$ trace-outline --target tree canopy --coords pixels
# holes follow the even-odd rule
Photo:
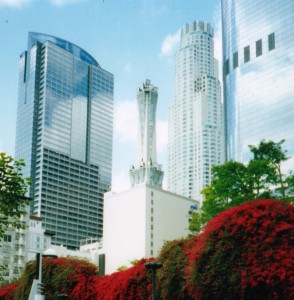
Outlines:
[[[249,147],[254,157],[246,165],[242,163],[234,161],[229,161],[222,165],[212,167],[212,179],[211,184],[203,189],[204,200],[201,208],[200,213],[193,213],[189,228],[193,232],[199,232],[207,222],[213,218],[219,213],[231,207],[234,207],[247,201],[268,198],[289,200],[294,191],[294,176],[291,172],[287,175],[282,173],[281,164],[287,160],[286,151],[282,150],[283,139],[279,142],[267,141],[262,140],[258,146],[249,145]]]
[[[0,239],[8,228],[8,227],[17,228],[21,228],[22,224],[20,220],[20,216],[25,213],[24,206],[29,200],[25,196],[27,191],[28,185],[30,182],[29,178],[23,178],[22,167],[26,165],[23,160],[14,161],[14,159],[2,152],[0,152]]]

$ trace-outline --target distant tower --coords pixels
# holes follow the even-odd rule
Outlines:
[[[141,183],[146,183],[155,187],[162,187],[163,172],[161,169],[161,165],[157,164],[156,151],[156,110],[158,95],[158,89],[152,85],[150,80],[147,79],[138,89],[137,96],[137,100],[139,116],[139,131],[137,161],[137,166],[131,168],[130,172],[131,186],[133,187]]]
[[[186,25],[181,31],[180,49],[176,55],[175,72],[175,97],[174,102],[169,112],[168,172],[168,191],[194,199],[201,200],[201,190],[211,182],[211,167],[220,164],[224,162],[224,146],[223,109],[221,99],[221,94],[220,83],[218,79],[218,67],[217,62],[214,57],[213,29],[208,23],[202,22],[193,22]]]

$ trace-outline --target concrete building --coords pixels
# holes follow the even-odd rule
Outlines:
[[[0,271],[2,277],[4,282],[9,282],[20,277],[24,269],[25,265],[27,261],[29,232],[29,204],[25,208],[26,214],[22,215],[20,220],[23,226],[23,229],[17,229],[17,230],[10,228],[6,231],[3,237],[0,241],[0,265],[4,266],[4,269]]]
[[[79,249],[80,240],[90,237],[102,237],[103,228],[103,194],[108,191],[111,183],[112,154],[113,110],[113,75],[101,68],[97,61],[87,52],[74,44],[59,38],[39,33],[29,33],[27,50],[20,56],[18,111],[17,120],[15,159],[24,158],[27,166],[23,169],[24,175],[30,177],[32,181],[30,188],[29,195],[33,200],[31,211],[33,215],[41,217],[44,229],[56,233],[52,238],[53,244],[66,246],[70,249]]]
[[[142,183],[127,191],[118,193],[109,192],[105,194],[104,221],[104,238],[103,236],[104,251],[106,255],[106,273],[109,274],[115,271],[121,266],[130,266],[131,261],[148,257],[155,257],[159,254],[164,242],[176,239],[187,237],[189,233],[189,220],[191,211],[199,204],[185,197]]]
[[[9,282],[20,277],[24,269],[25,265],[28,261],[36,259],[36,253],[43,253],[51,244],[52,233],[45,231],[42,227],[42,221],[40,217],[30,216],[29,211],[30,209],[28,204],[26,207],[26,214],[21,216],[21,222],[23,226],[23,229],[8,229],[0,242],[0,265],[6,266],[0,273],[5,282]]]
[[[202,22],[193,22],[186,25],[181,31],[181,35],[180,48],[176,55],[175,64],[175,86],[174,84],[175,95],[174,102],[169,111],[169,130],[168,153],[168,190],[177,194],[202,201],[201,190],[211,183],[211,167],[224,163],[224,132],[223,107],[221,99],[221,90],[218,75],[218,63],[214,56],[213,28],[208,23]]]
[[[42,228],[42,219],[39,217],[30,215],[29,220],[29,233],[27,241],[28,252],[27,255],[27,261],[34,260],[36,259],[36,254],[38,253],[42,253],[51,246],[51,240],[53,235],[54,237],[54,233],[49,232]]]
[[[223,57],[224,98],[226,117],[226,139],[228,159],[231,159],[246,163],[252,157],[248,145],[257,145],[263,139],[277,142],[285,138],[283,148],[288,150],[287,156],[292,157],[287,163],[286,169],[294,169],[294,136],[293,132],[294,124],[294,103],[293,99],[294,91],[293,79],[294,75],[294,38],[293,34],[294,2],[290,0],[277,1],[257,0],[222,0]]]
[[[137,96],[140,120],[139,127],[139,143],[137,161],[136,167],[132,167],[130,171],[130,175],[132,186],[130,190],[120,193],[109,192],[105,194],[104,203],[104,217],[103,250],[105,254],[105,269],[107,274],[112,273],[122,266],[130,266],[131,261],[143,258],[157,256],[165,241],[186,237],[189,232],[189,219],[191,211],[197,209],[198,203],[193,200],[161,189],[163,174],[160,166],[156,160],[155,131],[157,92],[157,88],[151,85],[151,81],[147,80],[144,84],[140,86]]]

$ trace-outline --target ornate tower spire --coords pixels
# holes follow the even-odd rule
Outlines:
[[[150,80],[147,79],[138,89],[137,94],[137,100],[139,116],[139,133],[138,142],[137,165],[136,167],[132,166],[130,173],[130,178],[132,187],[144,182],[150,185],[158,187],[162,187],[163,172],[161,169],[161,165],[157,164],[156,151],[156,110],[158,95],[158,89],[152,85]]]

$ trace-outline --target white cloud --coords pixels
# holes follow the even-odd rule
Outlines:
[[[178,46],[178,45],[180,41],[180,37],[181,29],[179,29],[176,33],[172,34],[166,36],[163,41],[161,47],[161,55],[164,56],[169,56],[173,54]]]
[[[0,6],[13,7],[20,7],[25,5],[29,3],[30,2],[32,1],[30,0],[0,0]]]
[[[114,110],[114,135],[122,142],[136,142],[137,138],[138,114],[137,109],[137,105],[136,101],[132,101],[128,100],[117,104]]]
[[[68,4],[72,4],[86,1],[84,0],[50,0],[51,3],[56,6],[63,6]]]

